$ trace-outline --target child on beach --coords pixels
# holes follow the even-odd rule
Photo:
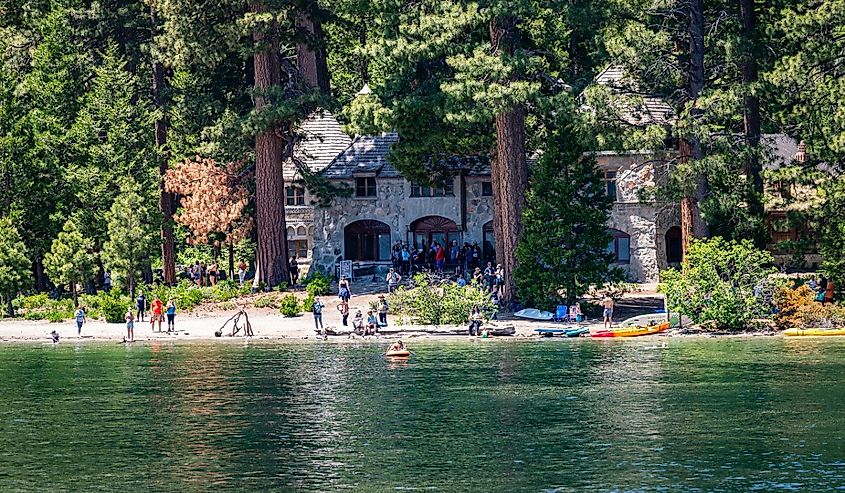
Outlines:
[[[127,340],[130,342],[134,342],[134,316],[131,308],[126,312],[125,317],[127,332]]]

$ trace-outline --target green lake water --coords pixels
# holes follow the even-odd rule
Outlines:
[[[845,489],[845,340],[754,338],[750,339],[660,339],[617,341],[565,340],[498,343],[491,341],[413,344],[414,355],[406,362],[391,362],[379,355],[384,345],[230,343],[226,344],[116,344],[2,345],[0,349],[0,491],[198,491],[388,491],[567,492],[571,491],[642,492],[826,492]]]

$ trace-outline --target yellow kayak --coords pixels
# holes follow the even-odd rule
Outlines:
[[[845,328],[835,329],[826,329],[818,328],[802,329],[792,328],[784,331],[784,336],[845,336]]]
[[[595,338],[612,337],[630,337],[647,335],[659,333],[668,330],[670,325],[668,321],[660,324],[648,326],[637,326],[618,328],[593,330],[590,335]]]

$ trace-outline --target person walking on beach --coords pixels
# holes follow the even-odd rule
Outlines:
[[[243,287],[247,270],[247,265],[244,259],[241,259],[238,264],[238,268],[239,286]]]
[[[125,315],[125,319],[127,331],[127,340],[130,342],[134,342],[134,315],[130,307],[127,311]]]
[[[144,318],[146,310],[146,299],[144,294],[141,290],[136,300],[137,317],[135,321],[144,321]]]
[[[166,309],[167,321],[167,332],[169,333],[175,330],[175,319],[176,309],[174,301],[171,299],[169,299]]]
[[[338,284],[338,295],[341,300],[348,303],[351,297],[350,283],[348,279],[345,274],[341,279]]]
[[[322,310],[324,306],[322,302],[321,302],[319,298],[315,298],[312,308],[312,312],[314,317],[315,325],[315,329],[319,330],[323,330],[322,314]]]
[[[152,314],[150,319],[151,329],[152,332],[156,332],[155,329],[155,324],[157,320],[158,324],[158,332],[161,332],[161,327],[163,316],[163,304],[157,294],[151,304],[151,310]]]
[[[402,277],[392,268],[390,268],[388,273],[386,277],[386,281],[388,285],[388,293],[395,291],[401,281]]]
[[[614,306],[614,302],[611,297],[606,295],[602,301],[603,311],[603,317],[604,325],[605,329],[609,329],[612,325],[612,319]]]
[[[342,299],[340,303],[337,306],[337,308],[340,313],[342,317],[342,324],[344,327],[348,326],[349,306],[347,301]]]
[[[379,325],[383,327],[387,325],[387,313],[389,308],[388,304],[384,295],[379,295],[379,297],[377,305],[377,309],[379,317]]]
[[[78,330],[78,336],[81,336],[81,330],[84,323],[87,322],[87,318],[86,314],[85,307],[79,307],[75,313],[75,318]]]

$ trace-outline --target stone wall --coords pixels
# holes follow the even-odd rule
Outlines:
[[[608,153],[597,156],[597,163],[601,170],[616,171],[616,183],[617,195],[607,227],[624,232],[630,236],[630,263],[620,265],[628,274],[630,280],[637,282],[658,282],[660,270],[667,268],[667,261],[665,235],[668,229],[679,224],[680,219],[677,206],[664,203],[641,202],[640,194],[643,189],[653,187],[663,179],[660,173],[662,162],[657,155],[648,153],[635,153],[621,154]]]
[[[400,178],[377,178],[377,196],[373,198],[336,198],[329,208],[316,208],[314,212],[314,242],[312,250],[313,267],[333,274],[337,260],[344,257],[344,227],[351,223],[360,220],[376,220],[390,226],[392,243],[398,240],[405,242],[411,241],[410,225],[418,219],[428,216],[441,216],[454,221],[463,231],[463,241],[483,243],[483,225],[492,220],[492,197],[482,197],[482,178],[466,177],[466,191],[467,205],[465,226],[462,220],[460,178],[455,177],[453,197],[410,197],[411,189],[410,183]]]

